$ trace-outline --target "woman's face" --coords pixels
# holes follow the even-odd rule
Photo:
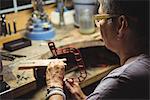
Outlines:
[[[105,46],[109,49],[113,51],[114,51],[114,45],[116,38],[116,34],[117,36],[116,32],[117,34],[116,28],[113,22],[112,23],[112,18],[108,18],[110,19],[101,19],[98,23],[100,28],[100,32],[105,43]],[[103,10],[101,6],[100,6],[99,10],[99,14],[102,15],[108,14],[106,12],[106,11]]]

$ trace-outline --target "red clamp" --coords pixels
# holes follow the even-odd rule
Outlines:
[[[81,82],[87,77],[87,72],[86,72],[84,63],[80,52],[78,49],[71,47],[58,49],[56,48],[54,42],[50,41],[48,44],[48,45],[50,49],[50,50],[55,58],[59,57],[58,56],[58,55],[63,54],[71,53],[75,56],[75,60],[79,69],[80,73],[78,77],[74,78],[72,78],[74,81]]]

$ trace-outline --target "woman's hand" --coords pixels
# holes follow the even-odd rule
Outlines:
[[[74,81],[71,79],[66,79],[65,82],[66,87],[68,88],[70,92],[74,95],[77,100],[85,100],[86,98],[86,96],[81,89],[78,83]]]
[[[50,63],[47,68],[46,75],[47,88],[48,87],[54,87],[52,86],[57,87],[63,88],[63,82],[65,70],[65,66],[66,64],[62,61],[58,59],[59,60],[55,60],[51,62]]]

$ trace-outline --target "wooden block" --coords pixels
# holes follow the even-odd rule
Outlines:
[[[8,35],[4,37],[5,36],[1,36],[0,39],[0,47],[2,47],[4,43],[5,43],[18,39],[23,37],[23,34],[21,33],[15,33],[17,34]]]
[[[21,70],[26,69],[30,69],[39,67],[43,67],[47,66],[50,62],[58,60],[62,61],[66,61],[66,58],[62,59],[49,59],[45,60],[39,59],[41,60],[29,60],[23,61],[18,65],[18,69]]]

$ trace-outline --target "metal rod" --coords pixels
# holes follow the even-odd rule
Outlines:
[[[17,32],[16,27],[16,21],[15,20],[13,21],[14,33],[16,33]]]
[[[11,29],[9,21],[8,24],[9,35],[11,35]]]

